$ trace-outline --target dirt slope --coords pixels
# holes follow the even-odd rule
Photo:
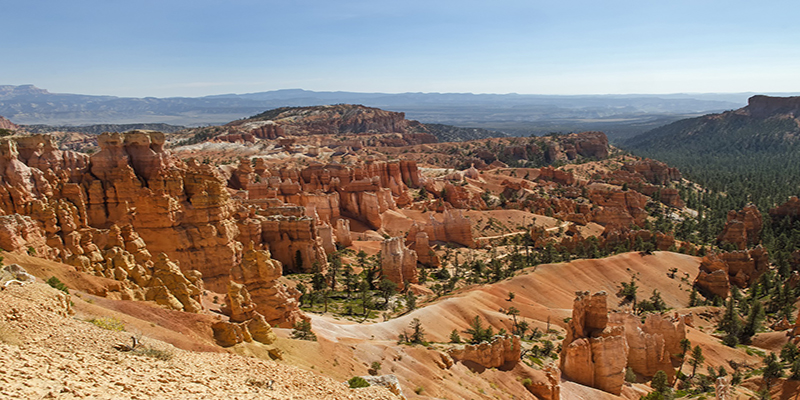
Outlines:
[[[0,293],[0,366],[0,398],[55,398],[64,399],[85,398],[106,399],[117,398],[158,399],[178,398],[185,399],[216,399],[225,398],[248,399],[262,398],[279,399],[392,399],[396,397],[384,389],[372,388],[352,390],[335,380],[305,370],[268,361],[228,354],[185,351],[146,336],[141,337],[141,349],[150,349],[150,355],[113,350],[114,344],[131,342],[130,333],[105,330],[85,321],[71,317],[66,309],[70,299],[41,282],[22,286],[11,285]]]

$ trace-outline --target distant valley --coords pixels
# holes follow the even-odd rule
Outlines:
[[[0,114],[17,124],[32,125],[65,125],[140,124],[157,123],[192,126],[217,125],[254,115],[268,109],[291,106],[308,106],[339,103],[358,104],[405,113],[406,117],[423,122],[500,131],[513,136],[543,135],[552,132],[576,132],[590,130],[603,130],[613,142],[684,118],[739,108],[744,105],[749,93],[731,94],[615,95],[588,95],[576,96],[501,94],[439,93],[395,93],[316,92],[297,89],[245,94],[218,95],[193,98],[125,98],[121,97],[55,93],[29,85],[0,85]]]

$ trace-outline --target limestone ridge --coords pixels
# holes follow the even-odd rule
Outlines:
[[[574,304],[572,318],[568,323],[566,336],[562,345],[561,361],[561,371],[567,379],[617,395],[621,393],[626,368],[630,367],[633,371],[644,376],[651,377],[659,370],[665,371],[670,378],[674,379],[675,371],[672,365],[672,355],[679,353],[680,340],[685,339],[686,331],[684,317],[670,318],[664,315],[650,314],[642,324],[638,316],[624,313],[609,315],[606,304],[607,295],[604,291],[591,295],[587,292],[578,292]]]

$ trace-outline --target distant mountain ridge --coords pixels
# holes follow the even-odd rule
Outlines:
[[[66,132],[74,132],[97,135],[106,132],[126,132],[134,130],[153,130],[166,133],[171,133],[179,131],[187,127],[181,126],[158,123],[138,123],[136,124],[103,124],[80,126],[62,126],[40,125],[24,125],[23,127],[27,132],[37,134],[55,132],[59,131]]]
[[[689,150],[703,148],[707,145],[712,145],[717,149],[729,148],[738,149],[768,149],[783,150],[782,146],[797,139],[800,131],[800,97],[775,97],[759,95],[750,98],[746,107],[731,111],[678,121],[636,136],[625,142],[625,146],[633,149],[654,150],[661,148],[675,150],[684,149]]]
[[[746,94],[598,95],[565,96],[549,95],[446,93],[399,93],[317,92],[299,89],[292,89],[255,93],[217,95],[193,98],[182,97],[164,98],[134,98],[54,93],[29,85],[0,85],[0,114],[19,124],[78,125],[150,123],[193,126],[217,125],[256,114],[266,109],[291,106],[310,106],[341,103],[360,104],[406,113],[409,118],[423,122],[483,128],[524,135],[595,128],[607,130],[613,137],[615,130],[609,126],[626,125],[620,136],[628,135],[690,115],[734,109],[743,106]]]

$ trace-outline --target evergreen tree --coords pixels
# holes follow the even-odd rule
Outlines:
[[[411,336],[410,334],[409,340],[411,343],[424,345],[428,343],[425,340],[425,334],[421,322],[418,318],[414,318],[411,322],[409,326],[412,331]]]
[[[717,328],[727,334],[722,342],[731,347],[735,347],[738,342],[742,332],[742,324],[734,304],[734,297],[731,295],[726,303],[726,309],[721,319]]]
[[[702,347],[701,349],[699,345],[694,347],[690,356],[689,365],[692,366],[692,372],[691,377],[693,378],[695,375],[697,367],[702,365],[705,361],[705,358],[702,352]]]
[[[752,305],[751,303],[750,311],[745,322],[740,339],[741,343],[749,343],[751,339],[761,327],[761,325],[765,317],[763,306],[759,300],[754,299]]]
[[[381,280],[379,286],[379,290],[384,299],[384,307],[388,306],[389,300],[393,295],[397,293],[398,285],[392,281],[385,278]]]
[[[416,309],[417,300],[417,296],[412,292],[411,291],[407,291],[405,296],[406,308],[410,311]]]
[[[451,333],[449,339],[450,337],[450,343],[460,343],[462,342],[457,330],[455,328]]]
[[[783,369],[782,365],[778,362],[775,353],[770,353],[763,359],[765,366],[763,372],[763,378],[766,384],[767,393],[771,387],[773,380],[779,378],[783,376]]]
[[[490,341],[494,335],[492,327],[483,328],[482,323],[480,317],[476,315],[470,324],[470,328],[466,330],[467,334],[471,335],[470,343],[474,344],[478,344],[484,341]]]
[[[668,378],[666,374],[663,370],[659,370],[653,377],[651,383],[651,387],[656,391],[662,394],[669,391],[670,387],[668,382]]]

